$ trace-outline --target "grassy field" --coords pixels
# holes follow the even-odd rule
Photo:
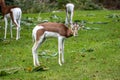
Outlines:
[[[86,29],[80,30],[79,31],[79,36],[77,37],[72,37],[65,40],[65,63],[63,66],[59,66],[58,64],[57,47],[57,39],[55,38],[51,38],[47,39],[45,43],[40,47],[38,51],[39,55],[39,59],[41,63],[41,65],[43,65],[49,68],[48,70],[44,71],[39,71],[33,72],[32,69],[34,68],[33,63],[31,49],[33,45],[31,34],[33,27],[37,24],[46,20],[54,22],[64,22],[65,16],[65,12],[48,13],[34,14],[23,14],[22,20],[21,31],[21,39],[17,41],[15,39],[15,32],[16,34],[15,28],[13,29],[14,33],[14,37],[12,40],[10,37],[10,33],[8,30],[7,39],[5,40],[3,39],[4,35],[4,27],[3,21],[1,21],[0,26],[0,80],[120,80],[120,11],[115,11],[104,10],[100,11],[75,11],[74,16],[74,21],[84,22],[85,28]]]

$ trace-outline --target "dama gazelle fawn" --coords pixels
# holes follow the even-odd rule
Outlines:
[[[58,62],[61,67],[62,63],[64,63],[64,39],[67,38],[71,37],[72,36],[76,36],[77,34],[76,29],[77,29],[79,28],[74,28],[75,27],[77,26],[75,25],[73,25],[73,26],[74,29],[71,29],[69,28],[65,25],[61,23],[47,22],[46,23],[42,23],[34,27],[32,34],[32,36],[35,42],[32,48],[33,61],[34,65],[34,66],[38,66],[40,65],[39,63],[37,51],[38,47],[42,45],[41,44],[45,41],[46,37],[57,37],[58,39],[58,53],[59,55]]]
[[[70,25],[74,22],[72,22],[74,11],[74,4],[70,3],[69,3],[67,4],[66,5],[66,16],[65,23],[66,25]]]
[[[20,8],[16,6],[6,6],[5,1],[6,0],[0,0],[0,4],[2,12],[3,18],[4,16],[5,24],[5,32],[4,39],[6,39],[7,30],[8,22],[8,18],[10,18],[10,25],[11,39],[13,37],[12,32],[12,21],[14,23],[17,29],[16,33],[17,31],[16,35],[16,39],[17,41],[20,37],[20,25],[21,17],[22,13],[21,8]]]

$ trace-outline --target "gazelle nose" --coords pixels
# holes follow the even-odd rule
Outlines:
[[[78,36],[78,33],[74,33],[74,36]]]

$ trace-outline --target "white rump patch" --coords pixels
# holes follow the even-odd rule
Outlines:
[[[45,27],[41,26],[35,26],[32,32],[32,35],[36,41],[36,33],[39,29],[43,29]]]
[[[13,16],[14,19],[18,19],[22,17],[21,16],[22,12],[20,8],[14,8],[10,10],[12,11],[14,15]]]
[[[66,5],[68,12],[74,11],[74,5],[70,3]]]

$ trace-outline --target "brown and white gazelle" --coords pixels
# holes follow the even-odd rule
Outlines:
[[[65,23],[66,25],[70,25],[74,22],[72,22],[74,10],[74,4],[71,3],[67,3],[66,6],[66,16]]]
[[[7,30],[8,22],[8,18],[10,18],[11,22],[10,20],[10,25],[11,39],[13,37],[12,32],[12,21],[14,23],[17,29],[16,38],[17,41],[20,37],[20,25],[21,17],[22,13],[21,8],[20,8],[16,6],[6,6],[5,1],[4,0],[0,0],[0,4],[2,12],[3,18],[4,16],[5,24],[5,32],[4,39],[6,39]]]
[[[72,36],[76,36],[77,34],[76,29],[78,29],[78,28],[74,28],[75,27],[76,27],[76,25],[74,26],[73,24],[73,26],[74,29],[73,30],[69,28],[63,24],[61,23],[47,22],[45,23],[40,24],[36,26],[35,26],[34,30],[33,28],[32,36],[35,42],[32,48],[33,61],[34,65],[34,66],[38,66],[40,65],[39,62],[37,52],[38,47],[42,45],[41,44],[45,41],[46,37],[57,37],[58,39],[58,51],[59,55],[58,62],[61,67],[62,63],[64,63],[64,39]]]

